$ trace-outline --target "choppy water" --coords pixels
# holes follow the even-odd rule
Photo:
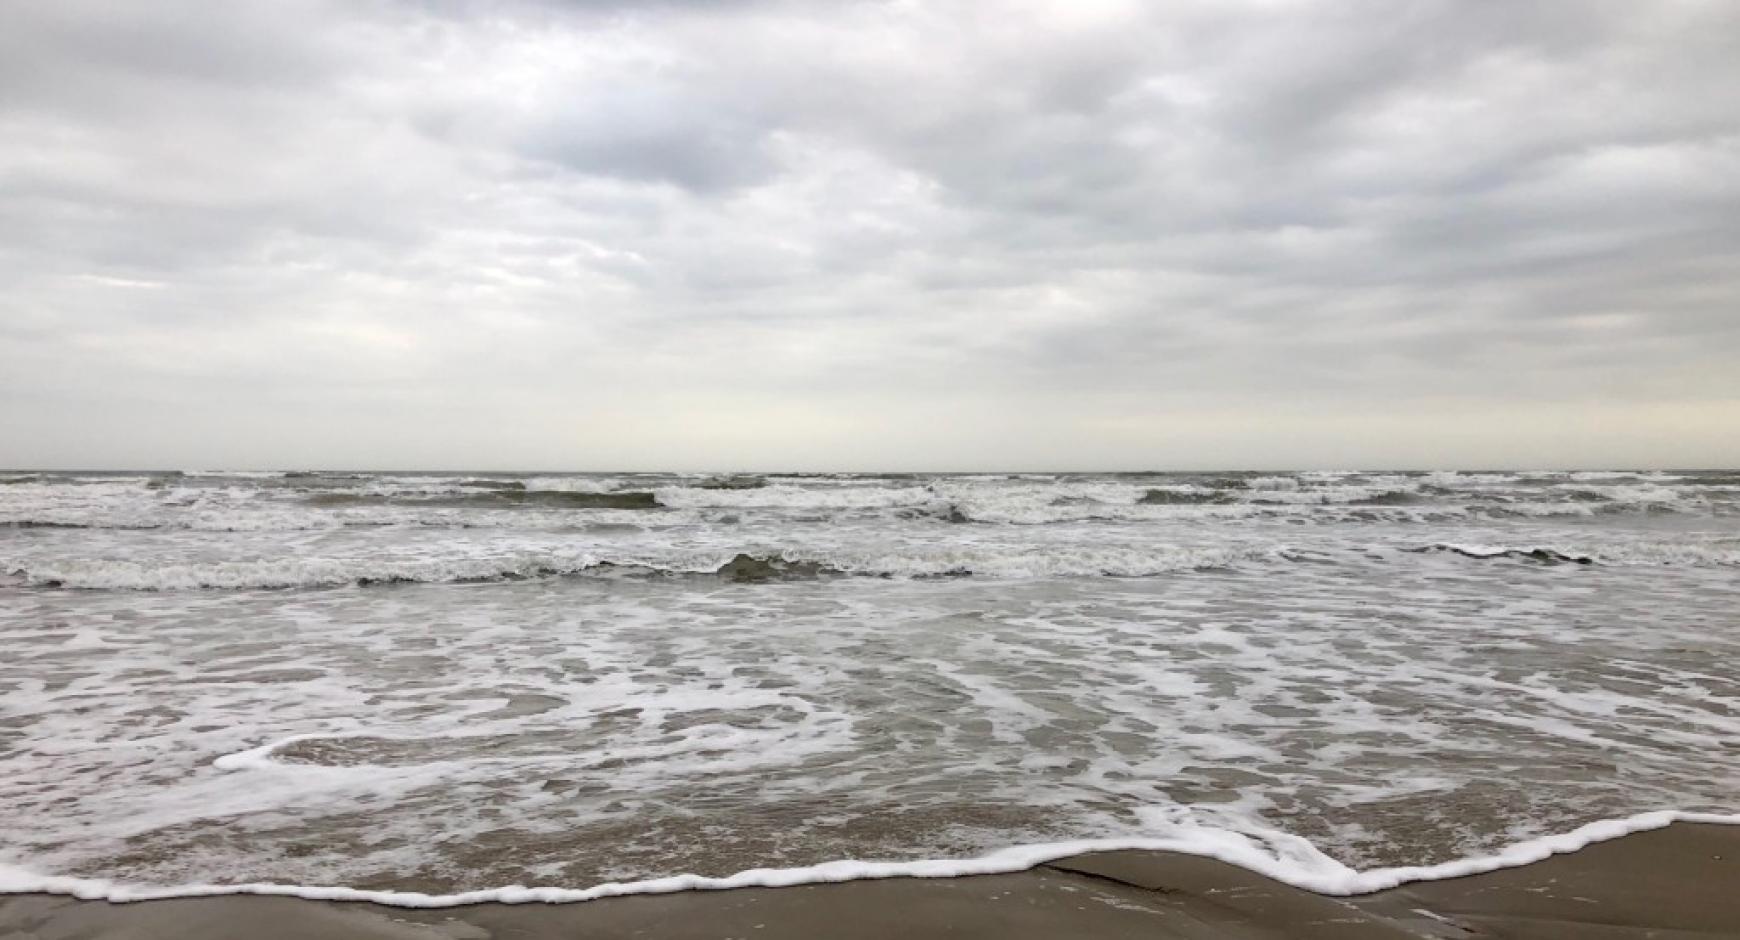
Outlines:
[[[1162,834],[1183,821],[1296,834],[1352,865],[1440,862],[1597,819],[1662,808],[1735,812],[1740,778],[1740,473],[1536,473],[766,477],[311,474],[0,474],[0,861],[35,871],[156,884],[258,881],[446,891],[516,883],[567,884],[855,858],[955,858],[1031,841]]]

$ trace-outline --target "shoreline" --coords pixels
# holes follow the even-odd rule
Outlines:
[[[945,936],[950,937],[1398,937],[1734,937],[1740,929],[1740,829],[1729,816],[1717,822],[1672,820],[1589,843],[1579,851],[1551,854],[1541,860],[1344,896],[1315,893],[1216,858],[1150,849],[1115,849],[1062,856],[1019,871],[958,877],[885,877],[791,886],[642,893],[584,903],[483,903],[433,908],[393,907],[367,901],[242,894],[114,902],[43,893],[0,894],[0,937],[39,940],[148,940],[173,937],[202,940],[246,934],[268,940],[310,937],[356,937],[365,940],[514,937],[811,937]]]
[[[485,904],[573,904],[624,897],[902,879],[941,879],[1018,873],[1078,856],[1134,851],[1172,854],[1220,862],[1300,890],[1333,898],[1365,895],[1413,883],[1438,881],[1528,865],[1608,841],[1681,823],[1740,827],[1740,814],[1663,810],[1589,823],[1570,831],[1523,840],[1492,854],[1421,866],[1402,866],[1360,871],[1345,866],[1300,837],[1277,830],[1254,834],[1194,825],[1171,837],[1103,838],[1017,845],[974,858],[903,861],[836,860],[803,867],[750,869],[724,876],[682,874],[579,888],[507,886],[444,894],[266,882],[140,886],[103,880],[38,874],[0,862],[0,895],[41,894],[121,904],[177,899],[247,896],[287,897],[318,901],[366,903],[405,909],[443,909]]]

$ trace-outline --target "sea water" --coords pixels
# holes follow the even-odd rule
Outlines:
[[[595,896],[604,882],[687,887],[902,874],[1002,870],[1088,843],[1192,847],[1324,890],[1358,889],[1357,875],[1535,850],[1549,834],[1662,824],[1661,809],[1729,815],[1740,803],[1740,473],[1577,472],[711,476],[695,474],[0,473],[0,888],[104,892],[251,884],[319,886],[437,900],[514,885],[548,885],[555,901]]]

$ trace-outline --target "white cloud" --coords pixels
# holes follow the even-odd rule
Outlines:
[[[121,465],[1110,467],[1426,463],[1736,464],[1740,378],[1740,98],[1740,13],[1724,3],[1452,3],[729,3],[31,4],[0,10],[0,465]]]

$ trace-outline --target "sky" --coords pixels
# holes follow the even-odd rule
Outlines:
[[[1740,3],[1704,0],[1362,0],[759,2],[752,0],[289,0],[56,2],[0,4],[0,465],[14,468],[737,469],[877,470],[1740,466]]]

